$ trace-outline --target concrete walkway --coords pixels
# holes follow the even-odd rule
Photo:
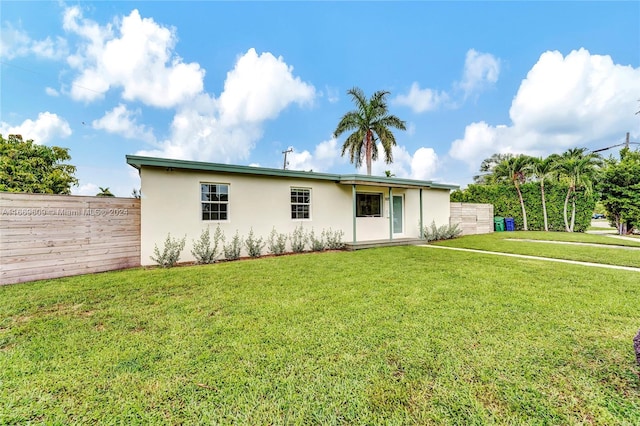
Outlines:
[[[600,244],[596,243],[577,242],[559,241],[545,240],[523,239],[515,239],[507,238],[502,241],[522,242],[543,243],[553,244],[570,245],[590,246],[593,247],[603,248],[633,250],[640,250],[640,247],[617,245]],[[638,239],[629,238],[634,241],[640,242]],[[624,237],[621,238],[630,239]]]
[[[632,271],[640,273],[640,268],[634,267],[622,266],[579,261],[560,259],[542,257],[498,252],[493,252],[481,250],[449,247],[430,245],[420,245],[420,247],[458,251],[469,252],[491,255],[511,257],[533,260],[545,261],[571,264],[585,266],[597,267],[611,269]]]

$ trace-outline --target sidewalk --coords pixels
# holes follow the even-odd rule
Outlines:
[[[624,270],[638,272],[640,273],[640,268],[624,266],[604,264],[587,262],[559,259],[525,255],[506,253],[486,251],[482,250],[459,248],[430,245],[421,245],[418,247],[425,247],[437,249],[451,250],[484,254],[511,257],[534,260],[555,262],[572,264],[576,265],[596,267],[611,269]]]

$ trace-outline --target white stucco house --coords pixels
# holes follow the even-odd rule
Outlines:
[[[324,229],[343,230],[345,243],[356,245],[370,241],[420,239],[420,229],[434,221],[438,225],[448,224],[450,217],[449,193],[458,186],[425,181],[388,177],[357,175],[344,175],[209,163],[129,155],[126,162],[138,170],[141,178],[141,265],[153,264],[150,257],[156,244],[161,247],[168,233],[175,237],[187,236],[187,246],[180,260],[187,261],[192,260],[190,249],[192,240],[196,240],[207,226],[212,230],[219,225],[228,239],[237,232],[245,237],[252,228],[254,235],[266,239],[274,227],[277,232],[290,234],[301,224],[308,232],[312,229],[318,234]]]

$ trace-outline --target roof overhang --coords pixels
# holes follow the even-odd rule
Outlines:
[[[435,183],[431,181],[416,180],[390,177],[359,175],[343,175],[291,170],[286,170],[269,168],[223,164],[142,156],[126,155],[126,163],[139,170],[145,167],[158,168],[168,170],[178,170],[201,171],[227,174],[236,174],[260,176],[333,181],[340,184],[348,185],[371,186],[397,188],[422,188],[445,189],[451,190],[458,189],[458,185]]]

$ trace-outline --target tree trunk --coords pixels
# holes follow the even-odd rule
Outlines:
[[[527,220],[526,211],[521,191],[519,186],[516,182],[515,186],[518,194],[523,216],[523,226],[524,232],[528,230]]]
[[[575,218],[576,211],[576,207],[575,196],[572,200],[572,212],[571,217],[570,232],[574,232]]]
[[[569,227],[569,223],[567,215],[568,205],[569,199],[571,192],[571,187],[569,187],[567,194],[565,198],[564,206],[563,211],[563,215],[565,227],[566,232],[571,232],[570,228]]]
[[[544,230],[548,232],[548,221],[546,205],[545,194],[544,186],[544,182],[545,181],[541,180],[541,190],[542,204],[543,210],[544,226]]]
[[[371,175],[372,171],[372,145],[371,147],[372,140],[371,136],[371,132],[370,129],[367,133],[366,137],[365,146],[366,163],[367,171],[367,175]]]

